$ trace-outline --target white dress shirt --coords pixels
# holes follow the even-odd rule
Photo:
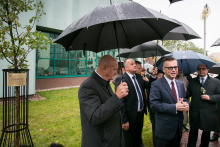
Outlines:
[[[132,77],[135,76],[136,77],[135,73],[134,75],[129,74],[131,73],[126,72],[129,76],[131,80],[132,81],[135,88],[138,99],[138,107],[137,111],[139,112],[143,110],[144,109],[140,109],[140,99],[135,85],[134,80]],[[144,104],[142,92],[140,86],[139,88],[139,84],[136,78],[135,79],[139,89],[142,96],[143,108],[144,106]]]
[[[164,75],[164,76],[168,83],[172,91],[172,86],[171,81],[175,82],[174,83],[174,87],[176,92],[177,98],[177,102],[179,102],[179,95],[177,86],[175,81],[175,77],[173,80],[171,80]]]
[[[200,81],[201,84],[202,82],[202,78],[204,78],[204,80],[203,84],[204,84],[208,76],[207,75],[204,77],[200,77],[199,75]]]

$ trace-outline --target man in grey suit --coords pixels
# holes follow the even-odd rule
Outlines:
[[[113,78],[117,73],[118,64],[116,59],[108,55],[105,55],[99,60],[98,64],[98,68],[92,73],[90,77],[83,82],[80,87],[78,92],[78,96],[80,105],[80,111],[82,130],[82,136],[81,147],[124,147],[122,132],[120,114],[119,112],[124,106],[120,99],[124,98],[128,93],[128,87],[126,83],[121,83],[117,88],[115,94],[113,92],[110,86],[109,81],[113,79]]]

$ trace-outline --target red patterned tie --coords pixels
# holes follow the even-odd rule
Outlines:
[[[171,80],[172,88],[171,89],[175,98],[176,103],[177,102],[177,98],[176,91],[174,86],[174,82],[172,81]]]

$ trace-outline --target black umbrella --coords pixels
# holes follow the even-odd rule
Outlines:
[[[158,43],[152,42],[147,42],[136,46],[131,49],[123,49],[121,53],[118,56],[126,58],[140,58],[153,57],[156,55],[156,51],[158,56],[162,56],[166,54],[169,54],[170,52],[169,50],[162,46],[157,44]]]
[[[67,51],[74,50],[87,50],[97,52],[103,51],[111,49],[122,48],[131,48],[139,44],[149,41],[158,39],[162,39],[169,31],[176,27],[180,26],[177,22],[162,14],[158,12],[151,9],[146,8],[139,4],[135,2],[131,1],[115,5],[99,6],[95,8],[92,12],[87,14],[78,20],[74,22],[63,31],[54,42],[63,45]]]
[[[188,41],[186,40],[201,38],[194,30],[184,23],[182,22],[178,22],[180,21],[174,20],[176,21],[180,24],[182,25],[180,26],[175,28],[169,32],[164,36],[163,40],[183,40]]]
[[[220,63],[216,63],[217,65],[212,66],[209,71],[209,73],[220,74]]]
[[[216,40],[211,46],[211,47],[216,46],[220,46],[220,38]]]
[[[180,1],[183,1],[181,0],[169,0],[170,2],[170,4]]]

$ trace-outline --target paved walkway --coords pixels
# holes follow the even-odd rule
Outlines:
[[[187,131],[186,130],[183,134],[181,141],[181,147],[187,147],[188,138],[189,132]],[[220,139],[219,137],[218,141],[211,142],[210,140],[209,147],[220,147]],[[199,133],[199,137],[198,138],[196,147],[199,147],[200,144],[202,131],[200,129]],[[211,132],[211,136],[212,136],[213,132]]]

